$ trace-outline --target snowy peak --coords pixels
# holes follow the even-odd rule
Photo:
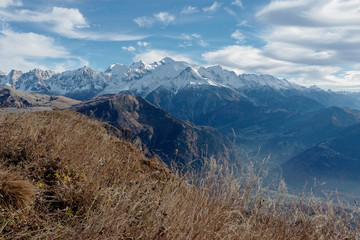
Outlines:
[[[290,83],[284,79],[279,79],[269,75],[261,75],[247,74],[237,75],[235,72],[224,69],[220,66],[205,67],[181,61],[177,61],[168,57],[159,61],[149,64],[139,61],[128,66],[121,64],[113,64],[104,72],[99,72],[92,69],[87,66],[74,70],[56,74],[51,71],[43,71],[39,69],[35,69],[27,73],[23,73],[19,71],[13,70],[5,77],[0,75],[0,83],[8,85],[20,90],[28,92],[32,91],[63,95],[83,99],[105,94],[114,94],[124,92],[129,92],[139,96],[145,97],[159,87],[166,89],[174,93],[187,86],[202,86],[206,85],[210,86],[225,87],[240,92],[245,89],[250,88],[254,88],[266,85],[276,90],[297,88],[298,86]]]
[[[16,85],[16,84],[20,78],[23,74],[21,71],[18,71],[14,69],[13,70],[12,69],[8,75],[7,74],[6,84],[7,82],[10,86],[15,87]]]
[[[264,75],[246,74],[242,74],[238,77],[242,78],[249,83],[254,87],[259,86],[268,86],[276,90],[280,90],[297,88],[297,85],[293,84],[292,84],[285,79],[280,79],[270,75]]]
[[[49,79],[54,75],[55,75],[55,72],[47,70],[45,71],[39,69],[35,69],[31,71],[23,74],[22,74],[18,81],[16,83],[16,89],[26,92],[47,92],[46,88],[47,86],[48,85],[44,82]]]
[[[6,74],[0,71],[0,85],[2,85],[6,84],[6,80],[5,82],[6,78]]]
[[[68,71],[55,75],[47,81],[49,88],[52,93],[69,96],[76,94],[82,95],[81,91],[92,94],[97,93],[104,89],[108,85],[109,79],[108,75],[94,70],[86,66],[72,71]],[[86,97],[80,97],[83,98],[88,98]]]
[[[130,64],[130,69],[131,69],[137,72],[141,72],[141,71],[145,70],[146,66],[146,65],[143,61],[139,60],[141,61],[135,62],[131,65]]]
[[[191,79],[200,79],[203,77],[200,74],[191,67],[187,67],[177,76],[180,77]]]
[[[29,72],[29,73],[33,75],[38,79],[44,81],[50,78],[54,75],[55,75],[55,72],[48,70],[44,70],[46,71],[39,69],[36,68]]]
[[[112,64],[105,72],[105,73],[109,74],[113,77],[111,78],[122,79],[129,77],[130,75],[131,70],[128,66],[121,64]]]

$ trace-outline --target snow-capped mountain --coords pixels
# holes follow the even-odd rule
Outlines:
[[[46,92],[47,90],[47,85],[45,81],[51,78],[55,73],[55,72],[47,70],[45,71],[39,69],[35,69],[31,71],[26,73],[24,73],[16,70],[12,70],[8,75],[3,77],[1,81],[2,84],[5,84],[15,89],[25,92]]]
[[[137,95],[145,97],[159,87],[167,89],[174,93],[188,86],[204,85],[224,87],[236,90],[243,88],[250,88],[263,85],[268,85],[278,90],[298,88],[298,86],[290,83],[284,79],[278,79],[269,75],[252,75],[250,74],[238,75],[219,66],[205,67],[195,65],[180,61],[176,61],[170,58],[164,58],[163,60],[150,64],[146,64],[140,61],[129,66],[119,64],[115,64],[110,67],[104,72],[110,74],[111,78],[109,85],[104,90],[101,94],[112,93],[117,93],[123,91],[129,91]]]
[[[174,93],[189,86],[204,85],[224,87],[232,89],[251,88],[263,85],[268,85],[277,90],[288,89],[296,87],[284,79],[278,79],[269,75],[254,75],[248,74],[238,75],[231,71],[226,70],[219,66],[207,67],[207,68],[180,61],[176,61],[170,58],[164,58],[163,60],[149,64],[140,61],[128,66],[121,64],[113,64],[104,72],[98,72],[86,66],[76,70],[56,74],[51,71],[44,71],[35,69],[27,73],[23,73],[19,71],[13,70],[6,76],[0,75],[1,83],[6,84],[16,89],[26,92],[45,92],[53,94],[66,95],[71,95],[76,98],[90,98],[97,95],[110,94],[127,91],[140,96],[145,97],[150,93],[160,87],[167,89]]]
[[[125,92],[145,98],[155,91],[160,89],[167,94],[174,95],[184,89],[197,87],[214,87],[225,88],[240,94],[250,91],[256,91],[259,89],[269,88],[280,94],[302,95],[316,100],[325,105],[336,105],[336,102],[340,101],[342,106],[355,107],[360,108],[355,104],[350,95],[327,92],[321,89],[315,88],[307,88],[289,82],[285,79],[281,79],[268,75],[242,74],[239,75],[232,71],[224,69],[220,66],[215,66],[207,67],[196,65],[181,61],[176,61],[167,57],[160,61],[150,64],[146,64],[142,61],[136,62],[129,66],[121,64],[113,64],[104,72],[96,71],[86,66],[79,69],[56,74],[51,71],[46,71],[35,69],[27,73],[24,73],[20,71],[12,70],[8,75],[0,74],[0,84],[5,84],[19,90],[26,92],[33,92],[62,95],[80,100],[89,99],[95,96]]]
[[[95,96],[106,87],[109,83],[109,75],[107,74],[96,71],[86,66],[85,67],[72,71],[66,71],[62,73],[56,74],[51,78],[46,81],[48,86],[48,90],[53,94],[62,95],[68,96],[74,98],[79,98],[81,99]]]

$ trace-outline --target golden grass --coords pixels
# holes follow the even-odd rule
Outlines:
[[[29,196],[29,198],[22,198],[1,202],[0,228],[3,239],[208,239],[357,239],[359,235],[357,209],[349,211],[340,205],[335,205],[328,201],[320,202],[315,198],[285,200],[282,187],[276,194],[270,194],[261,187],[260,170],[250,166],[235,175],[228,167],[217,165],[214,159],[209,159],[201,173],[189,172],[183,175],[172,173],[155,159],[150,160],[144,157],[141,152],[130,144],[109,135],[99,122],[78,114],[66,111],[53,111],[19,115],[11,114],[0,116],[0,169],[3,174],[14,173],[10,181],[22,181],[22,189],[10,196]],[[33,196],[34,186],[37,186],[37,194]]]
[[[14,173],[1,171],[0,174],[0,205],[9,209],[19,209],[28,207],[32,204],[35,193],[35,188],[29,181],[23,180],[19,180],[22,178]]]

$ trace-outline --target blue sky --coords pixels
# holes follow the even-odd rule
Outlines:
[[[135,61],[142,60],[149,63],[159,60],[167,56],[177,59],[203,65],[219,65],[240,73],[272,74],[306,86],[315,84],[325,89],[344,90],[360,90],[360,2],[356,0],[231,0],[217,1],[200,0],[194,1],[178,0],[57,0],[0,0],[0,70],[7,73],[13,68],[25,71],[35,68],[49,69],[59,71],[74,69],[87,65],[102,72],[110,65],[116,63],[130,64]]]

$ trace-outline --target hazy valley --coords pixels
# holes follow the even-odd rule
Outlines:
[[[8,211],[2,217],[12,222],[2,228],[9,237],[16,233],[19,238],[44,235],[64,239],[75,233],[85,238],[98,239],[102,231],[106,237],[116,236],[141,238],[141,232],[147,229],[146,235],[158,239],[178,239],[188,235],[197,240],[196,232],[201,232],[201,238],[221,239],[229,234],[230,228],[244,229],[246,221],[232,222],[245,213],[253,227],[247,229],[252,236],[257,230],[260,238],[271,232],[274,239],[282,239],[287,233],[290,238],[311,232],[307,239],[316,239],[331,232],[333,227],[343,229],[357,220],[351,214],[354,210],[349,206],[341,210],[339,205],[329,205],[324,209],[319,196],[336,191],[355,200],[360,194],[359,185],[360,157],[358,150],[360,135],[360,105],[355,93],[325,91],[315,87],[306,88],[268,75],[237,74],[219,67],[204,67],[166,58],[153,64],[135,63],[129,66],[114,64],[104,72],[98,72],[86,67],[77,70],[58,73],[36,69],[27,73],[14,71],[0,77],[0,99],[2,182],[11,186],[17,181],[30,189],[27,197],[16,199],[16,194],[23,193],[1,189],[3,196],[12,196],[0,201],[10,209],[18,209],[24,206],[32,206],[30,213],[40,216],[33,221],[23,215],[13,215],[22,218],[22,231],[16,228],[17,222]],[[327,217],[322,229],[318,233],[310,226],[316,226],[306,209]],[[310,195],[304,202],[296,200],[299,194]],[[347,233],[339,231],[339,236],[357,234],[356,229]],[[207,223],[219,218],[219,228]],[[345,211],[351,215],[338,215],[337,211]],[[50,226],[40,227],[44,222],[49,222]],[[267,233],[259,231],[258,228],[266,228]],[[261,170],[257,168],[267,158]],[[319,187],[312,186],[315,178]],[[234,234],[232,239],[245,235]],[[229,176],[230,169],[238,169]],[[272,186],[264,187],[268,182],[273,182]],[[175,215],[180,220],[171,222]],[[100,224],[96,223],[97,218],[103,219]],[[80,226],[75,219],[82,219]],[[199,207],[205,211],[195,212]],[[190,215],[194,219],[187,222]]]

